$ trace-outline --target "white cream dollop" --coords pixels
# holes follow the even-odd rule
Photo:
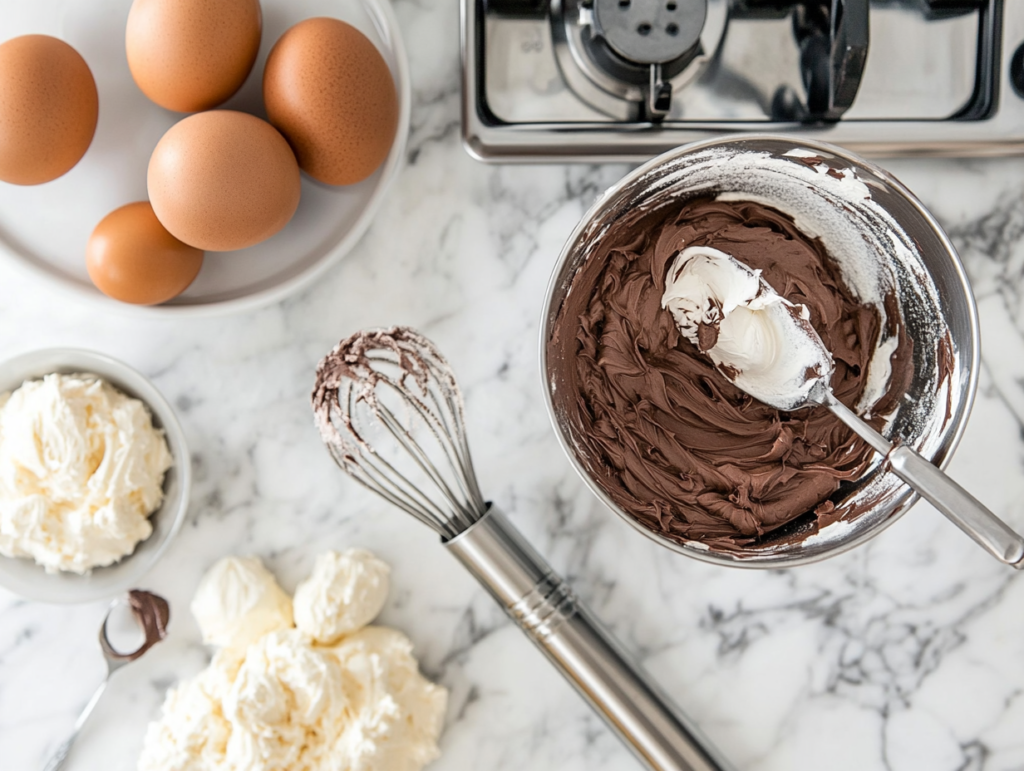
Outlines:
[[[145,738],[144,749],[138,763],[138,771],[194,771],[198,769],[219,769],[226,754],[228,742],[232,732],[231,724],[224,715],[219,696],[224,690],[225,671],[237,670],[239,664],[223,651],[217,654],[209,667],[194,678],[184,681],[168,692],[163,707],[165,719],[149,725]]]
[[[447,701],[447,690],[422,678],[418,671],[416,659],[412,656],[412,643],[400,632],[386,627],[368,626],[344,638],[331,650],[341,663],[348,716],[342,728],[336,747],[338,756],[346,758],[348,771],[416,771],[441,755],[436,740],[441,732]]]
[[[200,582],[190,608],[199,625],[205,643],[221,647],[246,646],[273,631],[289,629],[293,626],[292,600],[280,587],[275,578],[257,558],[226,557],[220,560],[209,569]]]
[[[146,405],[124,394],[96,376],[85,374],[51,374],[38,381],[27,382],[11,394],[0,395],[0,554],[10,557],[31,557],[49,572],[66,571],[81,573],[119,561],[153,532],[148,518],[163,501],[163,478],[173,461],[162,431],[154,427]]]
[[[738,387],[764,403],[785,410],[801,405],[818,381],[830,377],[833,368],[832,357],[811,326],[807,306],[792,303],[779,295],[762,279],[760,271],[752,269],[724,252],[710,247],[696,246],[683,249],[672,262],[667,274],[662,306],[671,312],[681,333],[707,355]]]
[[[332,740],[346,721],[348,708],[342,690],[342,666],[330,651],[313,647],[307,637],[296,629],[269,633],[246,650],[245,659],[228,691],[222,697],[222,710],[232,729],[226,748],[223,766],[229,769],[258,769],[262,771],[331,768]],[[343,762],[335,767],[344,768]]]
[[[237,621],[248,616],[222,600],[215,604],[237,620],[213,634],[223,645],[205,671],[168,693],[161,719],[149,726],[138,766],[139,771],[415,771],[439,756],[438,743],[447,703],[447,690],[422,678],[409,640],[396,630],[359,624],[329,645],[321,644],[302,628],[281,627],[264,632],[246,646],[239,644],[259,626]],[[350,587],[359,607],[341,609],[330,618],[352,620],[367,617],[369,607],[382,604],[381,581],[386,595],[387,567],[367,551],[323,554],[306,586],[335,585],[333,579],[346,574],[336,585]],[[258,561],[229,559],[215,565],[201,583],[200,595],[222,598],[239,594],[238,580],[250,575],[260,587],[253,597],[273,596],[262,573],[269,577],[274,589],[288,599]],[[352,565],[362,565],[367,573],[353,572]],[[208,623],[200,621],[206,635]]]
[[[381,611],[388,596],[390,567],[367,550],[349,549],[342,553],[331,551],[317,557],[311,575],[297,587],[294,597],[294,611],[296,625],[318,642],[327,644],[370,623]]]

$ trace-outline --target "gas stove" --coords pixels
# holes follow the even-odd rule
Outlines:
[[[833,142],[865,155],[1004,155],[1024,153],[1024,0],[462,0],[463,136],[468,151],[480,160],[500,162],[644,160],[680,144],[729,133],[781,133]]]

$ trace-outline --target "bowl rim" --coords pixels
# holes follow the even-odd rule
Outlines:
[[[562,428],[556,415],[548,367],[548,341],[551,333],[552,307],[559,281],[571,249],[608,201],[629,185],[663,164],[680,156],[713,147],[747,142],[770,141],[790,144],[793,148],[825,152],[857,166],[866,167],[881,178],[905,199],[931,228],[946,249],[965,298],[972,355],[967,370],[967,381],[961,417],[935,455],[940,455],[938,466],[944,470],[952,458],[966,429],[974,403],[979,380],[981,345],[978,309],[966,271],[955,247],[935,217],[912,192],[889,172],[845,149],[827,142],[771,133],[744,134],[734,136],[722,136],[685,144],[661,154],[630,171],[598,197],[587,210],[566,240],[552,270],[546,289],[540,326],[539,364],[546,411],[560,446],[575,470],[593,494],[631,527],[656,543],[680,554],[708,563],[746,569],[779,569],[815,563],[844,553],[875,537],[897,521],[919,500],[920,496],[907,485],[897,494],[891,514],[871,527],[818,553],[793,555],[767,554],[741,557],[689,543],[685,544],[670,540],[643,525],[615,503],[583,466]]]
[[[244,295],[227,299],[174,304],[138,305],[120,302],[101,293],[94,287],[50,271],[14,250],[2,249],[7,262],[28,277],[43,282],[65,296],[73,298],[86,306],[134,317],[163,318],[208,318],[258,310],[279,302],[308,287],[351,252],[368,230],[404,165],[411,124],[411,75],[406,46],[390,0],[359,0],[363,3],[384,43],[389,47],[395,63],[394,73],[399,102],[399,110],[397,132],[389,154],[380,168],[380,181],[367,200],[366,207],[351,229],[317,260],[300,272],[280,282]]]
[[[158,563],[182,527],[189,511],[192,481],[191,456],[182,426],[170,403],[149,379],[131,366],[111,356],[90,349],[71,347],[51,347],[27,351],[0,362],[0,369],[23,369],[23,383],[54,372],[73,371],[95,375],[127,395],[143,402],[164,432],[173,461],[180,493],[169,528],[154,549],[140,556],[137,549],[155,536],[155,532],[133,547],[133,551],[111,565],[94,568],[98,571],[124,565],[137,559],[138,565],[109,586],[82,589],[75,597],[62,596],[60,585],[55,584],[37,592],[31,583],[27,587],[19,582],[13,587],[4,573],[0,573],[0,586],[21,598],[52,604],[69,605],[108,599],[132,587]],[[19,560],[45,574],[44,568],[30,558],[0,555],[0,560]],[[71,363],[45,367],[48,371],[42,372],[42,366],[35,363],[45,360],[66,360]],[[106,368],[117,374],[108,376],[90,369],[90,362]],[[74,581],[88,578],[90,574],[81,575],[68,571],[60,572]],[[148,516],[153,517],[164,512],[166,497],[160,507]],[[0,393],[5,387],[0,383]]]

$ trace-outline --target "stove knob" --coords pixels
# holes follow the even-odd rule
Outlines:
[[[614,53],[631,63],[642,65],[665,64],[693,54],[697,50],[707,14],[707,0],[594,0],[595,31],[605,40]]]

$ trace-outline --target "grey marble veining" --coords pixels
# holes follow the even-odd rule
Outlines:
[[[414,102],[408,163],[372,229],[348,258],[309,291],[260,312],[205,320],[141,320],[78,306],[0,263],[0,356],[55,344],[89,347],[120,357],[150,376],[178,410],[194,454],[195,485],[189,521],[145,585],[172,601],[171,637],[118,676],[82,738],[71,768],[133,769],[147,721],[155,717],[167,686],[203,667],[208,657],[187,607],[202,571],[223,554],[258,554],[291,590],[323,549],[363,545],[394,565],[394,590],[381,620],[409,634],[426,673],[452,690],[438,771],[522,769],[572,771],[637,768],[637,764],[427,531],[358,489],[333,466],[312,425],[307,398],[316,361],[341,337],[365,326],[411,323],[436,340],[453,364],[466,391],[470,438],[482,485],[742,771],[1015,771],[1024,767],[1024,584],[923,503],[868,545],[824,563],[788,571],[743,572],[705,565],[669,552],[636,534],[590,495],[560,452],[545,415],[538,368],[537,331],[547,280],[562,243],[593,199],[627,170],[624,166],[487,167],[468,159],[458,143],[457,6],[449,0],[399,0],[396,6],[412,59]],[[1014,527],[1024,527],[1024,160],[886,162],[934,211],[960,249],[980,302],[984,362],[976,408],[950,471]],[[106,604],[60,607],[29,603],[0,592],[0,769],[35,769],[63,736],[103,673],[95,635]]]

